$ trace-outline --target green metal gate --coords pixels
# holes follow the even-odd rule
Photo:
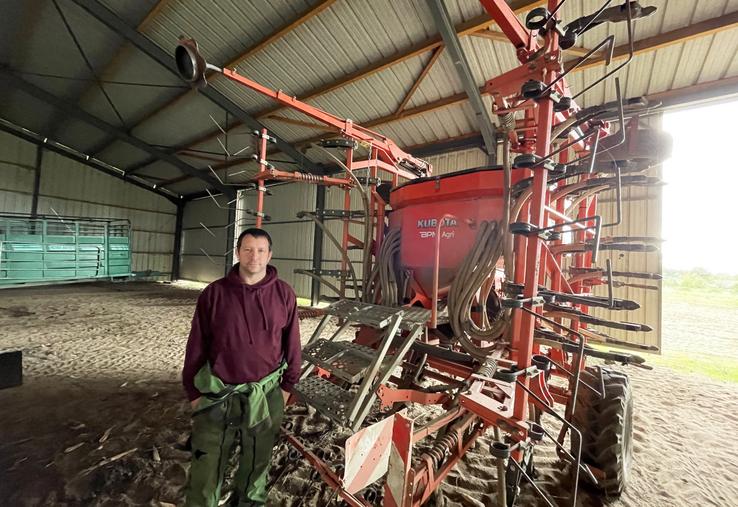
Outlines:
[[[36,285],[131,276],[131,226],[128,220],[114,219],[44,216],[32,217],[28,215],[0,214],[0,288],[31,284]]]

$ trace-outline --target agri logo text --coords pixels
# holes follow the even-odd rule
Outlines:
[[[430,230],[423,230],[419,231],[420,238],[434,238],[436,235],[436,229],[438,226],[438,219],[432,218],[423,218],[417,220],[417,229],[432,229]],[[445,218],[441,226],[442,228],[455,227],[457,226],[457,220],[453,218]],[[441,230],[441,239],[449,239],[454,238],[455,232],[453,231]]]

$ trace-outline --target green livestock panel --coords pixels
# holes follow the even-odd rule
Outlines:
[[[0,214],[0,288],[28,284],[47,284],[131,276],[131,227],[129,220],[49,216],[32,216],[15,214]]]

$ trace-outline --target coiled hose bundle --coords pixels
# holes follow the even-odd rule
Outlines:
[[[479,359],[484,359],[500,348],[501,342],[508,324],[508,311],[499,311],[490,322],[485,303],[490,294],[488,279],[494,273],[497,263],[503,252],[504,232],[498,223],[493,221],[483,221],[480,225],[475,244],[463,261],[451,284],[448,295],[448,312],[449,322],[460,345],[470,354]],[[482,319],[479,325],[472,319],[472,310],[477,299],[482,309]],[[496,342],[491,345],[484,347],[477,345],[473,340]],[[485,285],[489,288],[485,291],[482,290]]]
[[[400,283],[402,276],[398,271],[397,257],[399,253],[401,236],[399,229],[390,229],[385,237],[378,254],[376,263],[368,280],[368,286],[369,290],[365,291],[365,302],[373,302],[388,306],[397,306],[401,304],[404,296],[401,289],[404,285]]]

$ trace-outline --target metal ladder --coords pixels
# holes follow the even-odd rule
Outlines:
[[[377,390],[388,380],[423,330],[430,315],[429,310],[418,308],[405,308],[389,307],[347,300],[340,300],[328,307],[325,315],[321,320],[303,351],[303,360],[307,362],[295,391],[308,404],[341,425],[357,431],[370,412],[378,403]],[[334,341],[351,324],[360,324],[384,331],[377,349],[347,341]],[[342,319],[342,325],[328,338],[319,338],[332,315]],[[349,385],[348,389],[312,373],[316,366],[330,373],[334,377]],[[393,354],[388,352],[394,347]]]

